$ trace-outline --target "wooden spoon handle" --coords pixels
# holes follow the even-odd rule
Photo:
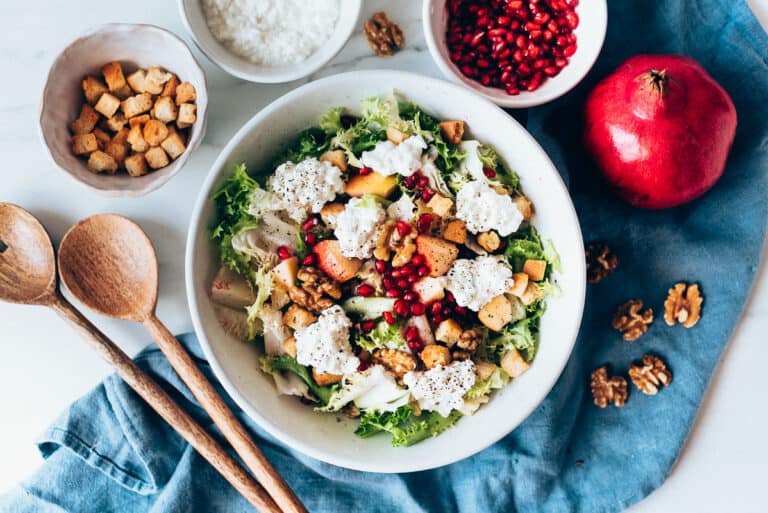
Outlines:
[[[287,513],[308,513],[298,498],[256,445],[244,427],[192,359],[189,353],[156,316],[152,314],[143,323],[180,377],[213,420],[256,478],[264,487],[278,505]]]
[[[112,365],[118,375],[170,425],[233,486],[249,502],[262,513],[281,513],[281,511],[260,485],[188,414],[147,374],[137,366],[133,360],[76,309],[63,296],[57,296],[51,306],[57,313],[72,325],[103,359]]]

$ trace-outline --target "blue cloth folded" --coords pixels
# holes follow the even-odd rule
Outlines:
[[[663,482],[679,455],[713,370],[741,313],[759,261],[765,234],[768,182],[768,127],[765,104],[768,93],[768,39],[743,0],[671,0],[650,2],[609,0],[609,33],[599,61],[584,82],[562,99],[528,112],[526,125],[551,156],[569,184],[587,240],[607,240],[621,261],[615,274],[589,290],[584,321],[575,351],[559,382],[536,412],[513,433],[478,455],[441,469],[405,475],[376,475],[346,470],[321,463],[284,447],[241,415],[270,459],[312,512],[585,512],[617,512],[642,499]],[[588,90],[627,57],[644,52],[688,54],[698,60],[732,95],[740,118],[737,136],[725,175],[712,191],[690,205],[662,212],[646,212],[631,208],[612,198],[588,162],[580,142],[581,109]],[[0,500],[0,510],[14,513],[236,512],[252,510],[233,489],[114,375],[68,409],[43,436],[39,447],[46,460],[38,473]],[[588,387],[590,370],[607,362],[617,374],[648,351],[664,357],[674,375],[673,384],[652,398],[632,389],[626,407],[601,410],[593,406]],[[659,318],[667,288],[679,280],[700,282],[705,298],[703,317],[695,329],[667,328]],[[630,298],[641,298],[656,311],[657,320],[645,336],[635,343],[623,343],[609,324],[615,306]],[[206,427],[211,423],[153,345],[136,358]],[[212,377],[194,336],[183,336],[182,341],[197,355],[204,370]]]

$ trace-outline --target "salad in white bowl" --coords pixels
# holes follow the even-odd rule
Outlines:
[[[357,114],[339,107],[327,112],[269,165],[255,170],[240,164],[213,196],[217,216],[210,235],[217,245],[221,267],[209,288],[219,322],[231,335],[260,347],[260,368],[274,380],[275,393],[294,396],[321,415],[342,413],[359,421],[355,433],[365,438],[388,432],[393,446],[408,446],[437,435],[493,400],[494,393],[525,373],[534,362],[539,346],[539,322],[549,299],[560,293],[555,281],[561,263],[552,244],[540,236],[531,220],[534,208],[514,171],[504,164],[492,146],[469,137],[463,120],[440,120],[404,98],[376,97],[364,100]]]

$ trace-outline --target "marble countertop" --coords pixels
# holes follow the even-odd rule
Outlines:
[[[156,244],[161,271],[159,315],[175,333],[192,330],[184,290],[183,254],[188,220],[201,183],[220,149],[241,125],[267,103],[307,80],[281,85],[255,85],[228,76],[196,52],[208,75],[210,102],[207,137],[180,174],[163,188],[141,199],[109,199],[97,196],[54,169],[41,149],[37,131],[38,103],[49,65],[63,46],[91,26],[113,21],[157,24],[178,33],[191,45],[173,1],[135,0],[130,4],[92,0],[79,0],[75,3],[49,0],[6,1],[0,21],[0,149],[3,180],[0,189],[0,200],[17,203],[32,211],[44,222],[56,242],[75,221],[94,213],[113,212],[129,216],[142,225]],[[694,429],[678,463],[667,482],[647,499],[629,510],[634,513],[664,511],[731,512],[743,513],[764,511],[764,479],[768,472],[768,409],[762,408],[763,362],[768,361],[768,344],[764,343],[768,325],[768,270],[763,262],[747,309],[717,371]],[[41,308],[0,304],[2,354],[0,366],[0,493],[32,472],[40,462],[33,440],[59,412],[111,371],[54,313]],[[420,2],[413,0],[365,0],[363,17],[383,8],[406,30],[407,48],[386,61],[372,55],[361,33],[357,32],[342,51],[317,77],[354,69],[397,68],[439,77],[440,73],[429,56],[421,31]],[[88,314],[96,324],[133,355],[148,342],[141,326]],[[768,26],[768,0],[749,0],[764,26]]]

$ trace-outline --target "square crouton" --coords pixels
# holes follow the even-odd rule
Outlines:
[[[467,231],[465,222],[457,219],[458,220],[453,220],[447,223],[442,235],[445,239],[458,244],[465,244],[467,236]]]
[[[114,132],[118,132],[124,127],[127,122],[126,118],[122,112],[118,112],[110,118],[106,120],[104,124],[110,131]]]
[[[120,143],[126,143],[130,130],[128,127],[124,127],[117,131],[114,135],[111,142]]]
[[[180,104],[177,119],[177,126],[181,129],[191,126],[195,123],[196,119],[196,105],[188,103]]]
[[[126,142],[131,145],[132,151],[137,152],[144,152],[149,149],[149,144],[144,140],[143,135],[142,126],[135,126],[131,128],[126,139]]]
[[[142,93],[146,92],[144,84],[146,76],[144,69],[139,69],[129,75],[126,80],[128,84],[135,93]]]
[[[161,121],[153,119],[146,122],[143,127],[143,137],[150,146],[159,146],[162,141],[165,140],[168,135],[168,130],[165,124]]]
[[[141,114],[143,115],[136,116],[130,119],[129,122],[129,127],[132,128],[136,126],[142,127],[140,126],[142,126],[151,119],[149,115],[147,114]]]
[[[429,200],[426,206],[430,209],[437,215],[441,217],[447,216],[451,210],[453,206],[453,201],[449,198],[437,193]]]
[[[92,76],[88,76],[83,80],[82,85],[83,90],[87,103],[94,106],[101,96],[108,91],[107,87],[99,80]]]
[[[158,67],[154,66],[148,69],[145,76],[144,85],[145,92],[155,95],[159,95],[163,92],[164,84],[170,80],[172,75]]]
[[[126,83],[122,68],[119,62],[114,61],[105,65],[101,70],[110,93],[119,90],[124,87]]]
[[[183,139],[179,134],[174,131],[173,133],[170,133],[166,139],[162,141],[161,146],[166,152],[173,160],[177,159],[180,155],[184,153],[186,150]]]
[[[151,94],[145,93],[141,93],[126,99],[121,103],[121,107],[125,115],[129,120],[134,117],[149,111],[152,107],[153,103]]]
[[[89,133],[94,129],[99,119],[99,114],[87,103],[82,106],[80,114],[78,118],[70,124],[71,131],[76,135],[81,135]]]
[[[111,136],[106,132],[100,128],[96,128],[93,132],[94,136],[96,137],[99,149],[103,149],[105,144],[111,141]]]
[[[464,133],[464,125],[463,121],[451,120],[439,123],[439,126],[441,133],[445,139],[453,144],[460,144]]]
[[[547,263],[545,260],[541,260],[527,259],[524,263],[522,270],[522,272],[526,273],[532,281],[540,281],[544,279]]]
[[[158,169],[167,166],[169,162],[168,156],[162,147],[157,146],[150,149],[145,153],[145,157],[149,166],[153,169]]]
[[[75,155],[86,155],[98,150],[98,141],[96,137],[92,132],[87,134],[77,135],[72,136],[72,150]]]
[[[155,118],[166,123],[169,123],[175,121],[178,113],[177,108],[171,97],[160,97],[155,102],[153,111]]]
[[[107,118],[111,118],[115,113],[120,106],[120,100],[116,97],[109,93],[104,93],[99,99],[94,107],[96,111],[102,114]]]
[[[174,97],[176,94],[177,88],[180,82],[176,75],[171,74],[170,78],[164,85],[163,91],[161,92],[161,96],[166,97]]]
[[[125,159],[124,164],[126,171],[132,176],[136,177],[145,175],[148,171],[147,163],[143,153],[135,153]]]
[[[114,159],[118,164],[118,166],[122,166],[127,156],[128,152],[128,148],[127,144],[112,142],[114,141],[110,141],[105,144],[103,151]]]
[[[113,175],[118,169],[118,163],[108,154],[102,151],[97,150],[90,154],[87,165],[89,170],[95,173],[105,172]]]
[[[123,87],[113,92],[114,95],[121,101],[126,99],[134,94],[133,89],[126,83]]]
[[[177,105],[182,105],[182,104],[196,101],[196,91],[194,87],[191,83],[187,82],[182,82],[177,86],[176,91],[176,98],[175,100]]]
[[[463,331],[462,327],[458,323],[458,322],[452,319],[447,319],[440,322],[435,332],[435,338],[439,341],[446,343],[450,347],[460,340],[460,337]]]

